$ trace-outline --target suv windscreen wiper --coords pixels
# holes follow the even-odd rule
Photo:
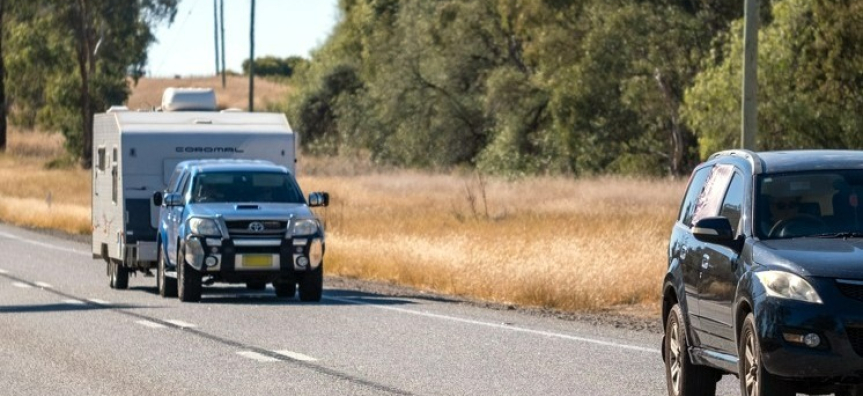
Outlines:
[[[837,232],[833,233],[826,233],[811,235],[812,237],[827,238],[844,238],[842,239],[851,238],[863,238],[863,232]]]

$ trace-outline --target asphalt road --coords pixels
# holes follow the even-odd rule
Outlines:
[[[156,294],[154,278],[131,277],[129,291],[110,290],[103,261],[92,260],[89,245],[0,224],[0,394],[7,395],[455,395],[666,395],[659,345],[662,335],[503,310],[495,310],[433,298],[387,296],[328,287],[325,279],[324,301],[314,304],[275,298],[271,288],[256,293],[231,284],[205,287],[202,303],[181,303],[175,299],[163,299]],[[737,395],[736,378],[727,376],[719,385],[719,395]]]

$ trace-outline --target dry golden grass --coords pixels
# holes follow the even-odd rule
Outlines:
[[[7,153],[0,155],[0,220],[13,224],[32,227],[56,229],[75,234],[88,234],[91,228],[90,201],[91,186],[89,172],[81,169],[45,169],[45,162],[66,155],[63,146],[63,139],[62,135],[39,132],[24,132],[13,129],[7,135],[8,140]]]
[[[248,108],[248,78],[243,76],[226,76],[226,88],[222,88],[221,77],[212,77],[199,77],[178,79],[160,78],[144,78],[140,79],[137,86],[133,87],[132,93],[128,100],[127,105],[130,109],[151,109],[161,105],[162,94],[167,87],[177,87],[214,88],[219,108],[239,108],[244,110]],[[259,78],[255,78],[255,109],[265,109],[267,105],[282,102],[290,90],[290,86]]]
[[[391,172],[382,174],[361,176],[303,176],[300,181],[306,191],[327,190],[332,194],[331,207],[321,210],[328,231],[327,272],[344,276],[380,280],[436,291],[498,302],[572,310],[599,310],[613,307],[639,305],[651,313],[658,311],[659,283],[665,269],[667,240],[685,183],[681,181],[605,178],[578,180],[559,178],[534,178],[518,181],[482,180],[475,176],[426,174],[411,172]]]

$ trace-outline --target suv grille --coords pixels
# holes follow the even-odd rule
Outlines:
[[[837,280],[836,285],[843,295],[850,298],[863,301],[863,284],[857,281],[852,282],[854,283]]]
[[[249,237],[263,237],[282,236],[286,234],[288,222],[283,221],[263,220],[241,220],[239,221],[226,221],[226,225],[230,236],[234,237],[238,236]],[[253,226],[253,223],[257,223],[258,227]]]
[[[846,326],[846,332],[848,335],[849,340],[854,350],[859,356],[863,356],[863,327],[852,327]]]

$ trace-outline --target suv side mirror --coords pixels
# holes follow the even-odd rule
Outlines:
[[[158,191],[153,194],[152,201],[154,205],[155,206],[161,206],[163,201],[163,193],[160,191]]]
[[[322,206],[325,207],[329,205],[329,194],[326,192],[313,192],[309,194],[309,198],[308,202],[310,207],[318,207]]]
[[[169,207],[176,206],[182,206],[183,204],[183,198],[181,194],[177,193],[169,193],[164,196],[164,201],[165,205]]]
[[[703,242],[717,244],[729,247],[736,250],[740,248],[738,240],[735,237],[729,220],[725,217],[707,217],[698,220],[692,228],[693,236],[698,240]]]

